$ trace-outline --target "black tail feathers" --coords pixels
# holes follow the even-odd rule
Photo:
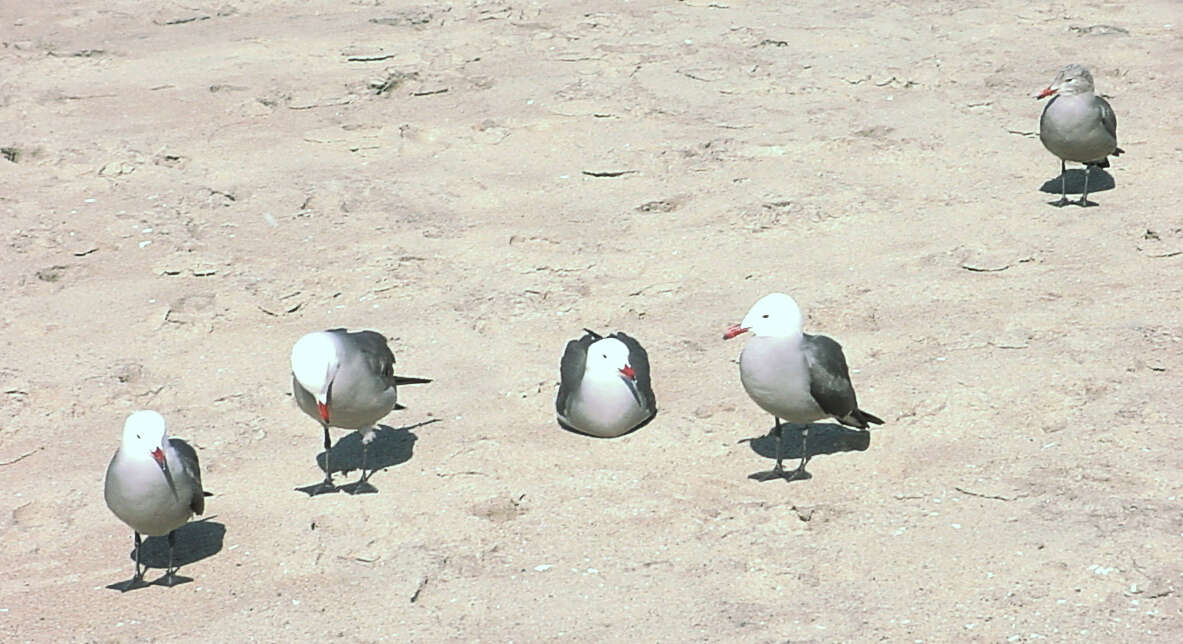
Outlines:
[[[850,424],[860,429],[867,429],[870,424],[880,425],[884,424],[884,421],[872,414],[861,409],[857,409],[844,420],[855,421]]]
[[[394,379],[396,385],[424,384],[432,382],[432,380],[423,378],[399,376],[395,376]]]

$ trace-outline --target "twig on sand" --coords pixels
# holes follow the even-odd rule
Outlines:
[[[348,56],[346,60],[349,62],[373,62],[385,60],[396,57],[397,53],[392,53],[388,54],[382,54],[362,55]]]
[[[161,26],[169,26],[185,24],[207,20],[208,20],[212,17],[208,15],[193,15],[195,16],[190,16],[161,20],[153,20],[154,23]]]
[[[415,603],[419,598],[421,593],[428,583],[429,581],[429,577],[425,575],[421,579],[416,589],[410,598],[410,603]]]
[[[31,450],[13,458],[6,460],[0,462],[0,466],[5,466],[13,464],[43,449],[43,447],[38,447],[38,448]]]
[[[609,178],[614,177],[619,177],[628,174],[638,173],[638,170],[605,171],[595,171],[583,170],[582,174],[593,177],[598,177],[602,178],[607,177]]]
[[[1020,496],[1009,497],[998,495],[994,495],[975,492],[961,487],[955,486],[954,489],[964,494],[971,496],[988,499],[1006,501],[1011,501],[1016,500]]]

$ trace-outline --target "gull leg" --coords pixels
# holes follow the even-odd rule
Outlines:
[[[375,439],[375,428],[370,428],[363,432],[362,439],[362,457],[360,470],[361,474],[359,481],[353,488],[352,493],[355,494],[365,491],[372,491],[375,489],[368,485],[368,480],[372,472],[367,473],[368,445]]]
[[[328,424],[322,423],[324,434],[325,464],[325,479],[321,486],[321,491],[334,491],[335,487],[332,480],[332,470],[330,460],[330,454],[332,445],[330,433]]]
[[[1091,166],[1086,164],[1085,169],[1084,185],[1082,194],[1078,204],[1083,207],[1086,207],[1090,204],[1087,200],[1089,176],[1091,172]]]
[[[809,429],[809,425],[804,425],[802,428],[802,435],[801,458],[798,468],[786,477],[790,480],[797,478],[806,473],[805,471],[805,467],[809,459],[809,455],[807,449],[807,441]]]
[[[168,566],[165,575],[157,582],[162,585],[170,587],[175,585],[174,555],[175,539],[175,530],[169,532],[167,536],[168,546]]]
[[[1062,207],[1070,203],[1066,195],[1066,163],[1062,158],[1061,163],[1061,179],[1062,195],[1060,200],[1051,204],[1058,207]]]
[[[773,469],[773,474],[778,475],[783,475],[783,468],[782,464],[783,458],[783,443],[782,434],[783,436],[782,426],[779,418],[774,416],[775,426],[773,430],[776,436],[776,463]]]
[[[142,540],[141,536],[138,532],[134,532],[135,560],[135,568],[133,577],[130,583],[133,585],[138,582],[143,580],[143,572],[141,568],[141,550]]]
[[[134,537],[134,570],[133,577],[121,585],[116,584],[107,587],[125,592],[144,586],[143,573],[141,566],[141,550],[142,540],[141,535],[137,532],[133,531]]]

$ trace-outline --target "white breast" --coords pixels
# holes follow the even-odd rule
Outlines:
[[[800,346],[801,338],[782,338],[766,336],[755,336],[748,341],[740,357],[740,369],[741,381],[749,396],[764,410],[785,421],[796,423],[807,423],[827,417],[810,394],[810,381],[808,364]]]
[[[618,436],[630,430],[646,418],[645,411],[638,405],[629,388],[618,375],[596,376],[592,374],[586,374],[579,388],[572,393],[563,421],[572,427],[588,434],[603,437],[611,437]]]
[[[173,474],[173,486],[169,485],[164,473],[156,463],[150,460],[137,460],[120,458],[118,454],[108,468],[105,487],[105,498],[108,506],[114,514],[136,531],[146,536],[162,536],[183,525],[192,514],[190,505],[194,492],[193,483],[184,474],[179,459],[169,458],[170,469]]]

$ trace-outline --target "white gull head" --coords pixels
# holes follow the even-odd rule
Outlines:
[[[629,349],[624,343],[615,338],[604,338],[593,343],[588,347],[585,374],[594,375],[620,375],[635,381],[635,373],[629,362]]]
[[[332,335],[326,332],[313,332],[303,336],[293,346],[291,354],[291,366],[293,375],[301,387],[314,396],[320,405],[327,405],[330,386],[340,366],[336,342]]]
[[[164,449],[166,438],[166,426],[164,418],[157,412],[149,410],[143,410],[132,413],[126,420],[124,425],[120,450],[126,458],[133,460],[145,460],[152,459],[162,466],[164,461]]]
[[[729,339],[749,331],[758,336],[785,337],[799,337],[802,333],[802,314],[796,302],[788,295],[781,293],[774,293],[765,296],[754,304],[740,324],[730,327],[724,335],[725,339]]]

